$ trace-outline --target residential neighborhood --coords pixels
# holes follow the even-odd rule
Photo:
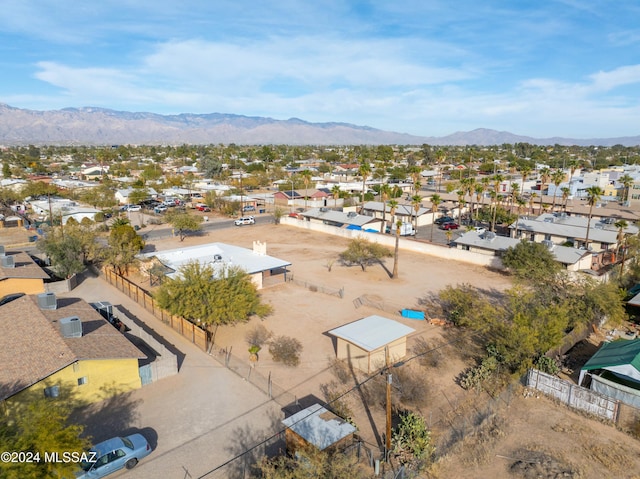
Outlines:
[[[0,374],[1,405],[6,418],[17,417],[28,404],[66,399],[83,431],[83,446],[139,434],[147,440],[149,450],[110,477],[231,477],[270,461],[297,460],[312,451],[345,459],[362,478],[413,470],[442,471],[438,477],[461,477],[461,466],[446,459],[465,445],[458,432],[483,435],[489,418],[517,416],[523,430],[503,428],[504,440],[492,439],[496,455],[512,440],[527,449],[527,427],[550,431],[540,443],[563,445],[567,438],[554,434],[554,424],[527,425],[525,419],[549,420],[563,415],[585,437],[597,437],[636,452],[635,426],[640,423],[636,344],[640,317],[632,300],[640,283],[639,203],[633,192],[640,179],[639,152],[506,145],[474,148],[390,147],[297,148],[218,146],[184,147],[2,148],[3,174],[0,229],[0,322],[5,332],[0,342],[5,367]],[[401,447],[410,425],[423,429],[430,453],[420,459]],[[581,409],[602,419],[593,421],[574,412]],[[640,463],[633,459],[626,466],[640,474]],[[612,466],[600,464],[595,470],[602,474]],[[532,405],[529,397],[547,398]]]

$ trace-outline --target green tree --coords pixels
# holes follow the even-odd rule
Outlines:
[[[3,463],[0,467],[0,475],[6,479],[57,479],[61,477],[73,477],[78,466],[74,463],[44,461],[44,454],[54,452],[62,453],[66,451],[70,452],[74,451],[80,453],[86,450],[89,446],[88,440],[80,438],[83,427],[69,421],[70,414],[77,403],[64,395],[58,398],[45,398],[31,399],[25,406],[18,409],[9,414],[0,414],[0,451],[28,451],[40,454],[42,460],[38,462]]]
[[[6,162],[3,162],[2,170],[2,174],[5,179],[10,178],[11,178],[12,174],[11,172],[11,168],[9,163],[5,161]]]
[[[200,159],[198,166],[200,170],[203,174],[205,178],[213,178],[217,176],[221,173],[223,169],[223,165],[221,161],[217,158],[211,155],[206,155]]]
[[[149,198],[149,190],[146,188],[133,188],[131,192],[128,196],[128,200],[130,204],[139,204],[143,201]]]
[[[64,235],[61,230],[56,228],[49,231],[46,236],[38,241],[37,246],[39,250],[43,252],[50,258],[52,268],[60,278],[69,278],[85,269],[85,265],[83,260],[84,254],[84,245],[80,237],[76,235]]]
[[[435,214],[437,213],[438,207],[442,202],[442,198],[439,194],[435,194],[431,197],[432,215],[432,221],[430,235],[430,241],[433,242],[433,233],[435,222]]]
[[[108,240],[108,247],[104,253],[104,258],[105,262],[113,267],[121,275],[128,272],[129,267],[136,262],[136,256],[144,248],[145,244],[144,240],[136,233],[135,229],[131,226],[125,221],[114,222]]]
[[[380,233],[384,233],[386,226],[386,217],[387,201],[391,194],[391,189],[388,184],[383,184],[380,188],[380,198],[382,205],[382,220],[380,228]]]
[[[415,229],[417,232],[418,224],[417,226],[418,220],[418,213],[422,205],[422,197],[419,195],[415,195],[411,197],[411,204],[413,207],[415,214]]]
[[[540,170],[539,174],[540,178],[540,215],[543,211],[543,207],[542,202],[543,204],[544,189],[547,184],[551,178],[551,173],[552,175],[550,168],[545,167]]]
[[[353,265],[357,265],[361,267],[362,271],[365,271],[367,266],[382,263],[383,259],[392,256],[391,252],[385,247],[377,243],[373,243],[365,239],[357,238],[350,241],[348,248],[339,255],[340,260],[345,264],[349,266]]]
[[[503,264],[519,278],[524,280],[538,283],[549,280],[556,276],[561,270],[561,265],[556,261],[554,256],[550,250],[543,244],[523,240],[514,247],[511,247],[506,250],[502,258]]]
[[[555,185],[552,207],[552,213],[555,209],[556,200],[558,196],[558,191],[559,185],[563,182],[565,178],[565,174],[563,170],[555,170],[551,175],[551,182]]]
[[[365,197],[366,189],[366,181],[371,174],[372,170],[370,164],[364,160],[359,166],[358,170],[358,174],[362,177],[362,186],[361,209],[364,208]]]
[[[593,207],[597,204],[604,192],[600,187],[596,186],[591,186],[586,189],[587,197],[587,203],[589,206],[588,222],[587,227],[585,238],[585,246],[588,250],[589,245],[590,223],[591,225],[592,213]]]
[[[623,192],[621,200],[622,201],[626,203],[629,199],[629,193],[631,185],[633,185],[634,181],[634,178],[627,174],[626,174],[621,177],[620,177],[618,181],[622,184],[624,189]]]
[[[194,261],[188,263],[179,269],[179,274],[175,279],[167,278],[157,291],[155,297],[160,307],[172,313],[196,323],[200,323],[208,327],[213,325],[232,324],[248,320],[251,315],[255,314],[262,317],[268,315],[271,311],[270,305],[262,304],[256,287],[247,273],[236,267],[224,267],[215,271],[211,265],[204,265]]]
[[[180,211],[171,211],[169,214],[165,215],[166,221],[174,228],[174,232],[178,234],[181,242],[183,241],[188,233],[193,232],[201,231],[203,218]]]

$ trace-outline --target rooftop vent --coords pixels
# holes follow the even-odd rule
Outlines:
[[[326,212],[329,210],[325,207],[320,207],[319,210],[321,212]]]
[[[553,223],[555,219],[554,217],[545,217],[544,220],[544,222],[551,223]]]
[[[218,254],[215,254],[214,257],[214,262],[217,263],[221,262],[222,260],[222,255]]]
[[[2,255],[4,256],[0,256],[0,263],[3,268],[14,268],[15,266],[15,260],[13,256],[8,256]]]
[[[357,215],[357,213],[352,211],[347,213],[347,217],[352,218],[356,217]]]
[[[41,309],[48,310],[53,310],[57,309],[57,300],[55,294],[50,292],[48,293],[42,293],[37,296],[38,305]]]
[[[61,332],[64,338],[75,338],[82,337],[82,323],[79,317],[74,316],[72,317],[62,318],[59,322]]]

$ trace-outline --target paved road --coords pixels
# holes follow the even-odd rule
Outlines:
[[[153,453],[132,470],[120,472],[108,477],[134,479],[172,479],[197,478],[225,462],[250,445],[257,443],[281,427],[279,422],[282,417],[280,407],[259,390],[236,375],[173,331],[120,292],[99,278],[87,278],[73,291],[63,296],[80,297],[88,301],[107,301],[125,308],[129,314],[143,321],[183,354],[179,374],[162,380],[102,404],[85,419],[87,431],[96,442],[112,436],[141,432],[148,438],[154,449]],[[231,477],[229,469],[207,476],[213,478]]]

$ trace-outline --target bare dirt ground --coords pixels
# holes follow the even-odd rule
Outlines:
[[[148,246],[160,250],[211,242],[223,242],[251,248],[254,240],[266,241],[268,254],[291,262],[294,278],[321,286],[344,290],[344,298],[319,293],[287,282],[262,289],[263,300],[273,305],[274,313],[264,320],[255,318],[247,323],[218,329],[215,338],[216,348],[223,348],[248,361],[246,334],[259,323],[276,335],[296,337],[303,345],[300,365],[292,369],[273,362],[265,346],[261,352],[254,372],[271,376],[279,391],[285,389],[287,398],[308,400],[309,395],[326,401],[327,384],[335,391],[345,391],[365,376],[338,381],[330,364],[335,355],[334,343],[326,331],[372,314],[380,314],[416,329],[407,342],[412,357],[423,340],[429,347],[441,346],[420,361],[406,363],[425,377],[422,385],[414,385],[424,396],[413,404],[428,421],[439,445],[441,457],[434,471],[434,478],[556,478],[640,477],[639,442],[608,425],[589,419],[539,395],[517,388],[496,402],[486,395],[463,391],[454,381],[462,371],[473,364],[473,348],[460,331],[402,317],[394,312],[404,308],[425,309],[422,301],[448,285],[467,283],[497,293],[510,286],[510,277],[479,267],[401,251],[399,263],[399,279],[388,278],[394,262],[390,257],[383,266],[371,266],[364,272],[358,267],[346,267],[339,264],[336,256],[347,247],[347,240],[280,225],[255,225],[216,231],[180,242],[178,238],[155,240]],[[343,398],[364,440],[374,449],[384,434],[384,411],[374,391],[365,394],[356,390]],[[356,299],[364,296],[384,306],[385,311],[368,306],[356,306]],[[438,316],[437,311],[426,308],[428,316]],[[484,427],[477,427],[478,417],[484,418]],[[488,402],[496,406],[485,409]]]

